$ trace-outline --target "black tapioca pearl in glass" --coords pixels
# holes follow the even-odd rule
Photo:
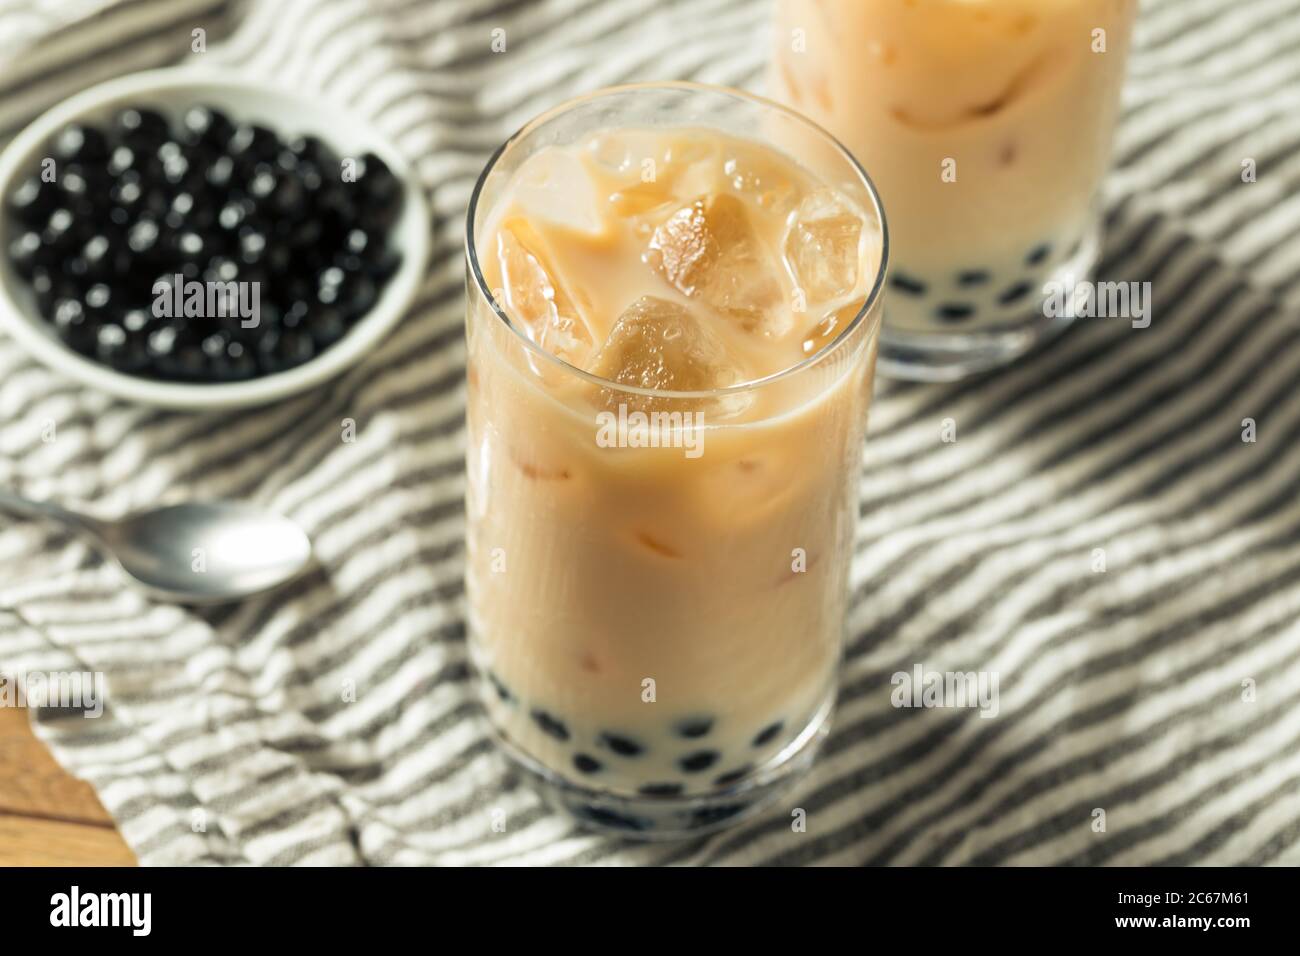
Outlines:
[[[1025,260],[1027,265],[1034,266],[1040,265],[1047,260],[1052,250],[1050,243],[1042,243],[1031,250],[1026,256]]]
[[[577,753],[573,759],[573,764],[578,771],[583,773],[590,774],[599,772],[603,767],[600,761],[589,755],[584,753]]]
[[[896,272],[891,276],[890,285],[896,291],[915,296],[923,296],[927,290],[927,283],[901,272]]]
[[[648,820],[623,814],[601,807],[587,805],[577,809],[578,815],[594,823],[600,824],[611,828],[638,832],[653,829],[653,822]]]
[[[973,305],[961,303],[951,303],[938,306],[935,311],[935,316],[942,322],[960,322],[972,318],[977,311]]]
[[[623,735],[611,733],[603,733],[600,738],[600,743],[618,755],[626,757],[636,757],[643,753],[644,747],[638,742]]]
[[[720,775],[714,781],[714,785],[718,787],[726,787],[739,781],[752,771],[752,765],[746,765]]]
[[[640,787],[638,792],[642,795],[647,796],[667,797],[680,795],[684,788],[682,784],[676,783],[652,783]]]
[[[986,270],[975,269],[960,272],[957,277],[958,284],[964,287],[970,287],[979,286],[987,283],[991,279],[991,274]]]
[[[1025,298],[1031,292],[1033,287],[1028,282],[1019,282],[1005,290],[999,295],[998,300],[999,304],[1005,306],[1014,304]]]
[[[533,720],[544,733],[560,741],[567,741],[570,737],[569,730],[563,722],[541,709],[533,709],[530,714]]]
[[[784,726],[784,721],[777,721],[770,724],[759,731],[753,739],[752,744],[755,747],[761,747],[771,742],[780,733]]]
[[[688,739],[699,739],[709,734],[713,728],[714,722],[713,718],[707,717],[692,717],[679,721],[675,727],[676,732],[681,736]]]
[[[678,762],[679,767],[685,772],[690,773],[702,772],[715,765],[720,758],[720,754],[716,751],[696,751],[683,757]]]
[[[722,806],[699,808],[692,813],[690,825],[694,827],[702,827],[723,821],[742,813],[747,807],[743,804],[734,804]]]

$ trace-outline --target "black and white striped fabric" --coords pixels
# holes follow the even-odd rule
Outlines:
[[[119,403],[60,378],[0,339],[0,484],[113,513],[177,497],[250,497],[283,509],[310,529],[326,570],[276,598],[200,614],[151,604],[126,589],[84,543],[51,527],[0,522],[0,668],[10,671],[89,669],[107,674],[111,704],[99,721],[38,711],[37,729],[64,765],[93,784],[143,863],[366,864],[1257,864],[1300,863],[1300,56],[1300,0],[1154,0],[1143,5],[1109,195],[1104,277],[1153,282],[1154,323],[1142,331],[1118,321],[1084,321],[1048,348],[998,375],[949,387],[882,386],[871,418],[840,713],[813,775],[773,813],[720,835],[679,845],[637,845],[585,835],[542,806],[494,753],[471,695],[463,636],[463,206],[488,152],[527,118],[569,96],[615,82],[672,78],[761,87],[769,4],[755,0],[268,0],[249,4],[233,34],[197,57],[321,93],[377,119],[415,160],[434,204],[436,244],[419,306],[369,361],[315,394],[262,410],[222,415],[167,414]],[[109,0],[23,3],[0,6],[0,128],[10,131],[36,108],[94,79],[183,55],[196,25],[217,36],[230,8],[216,0]],[[890,676],[915,666],[1000,674],[1001,712],[894,709]],[[791,832],[790,807],[807,810],[807,832]],[[1256,161],[1257,183],[1242,182],[1244,159]],[[356,442],[340,440],[344,419],[356,421]],[[941,441],[945,418],[956,423],[958,441]],[[1257,441],[1243,442],[1244,418],[1256,422]],[[74,7],[90,29],[66,22]]]

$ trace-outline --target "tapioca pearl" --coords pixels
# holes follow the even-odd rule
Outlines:
[[[962,303],[950,303],[938,306],[935,311],[935,316],[942,322],[959,322],[971,319],[977,312],[973,305]]]
[[[642,786],[638,792],[642,795],[648,796],[667,797],[680,795],[683,791],[683,785],[678,783],[653,783]]]
[[[646,819],[623,814],[601,807],[586,805],[576,808],[577,815],[592,822],[612,828],[636,831],[641,831],[653,829],[653,822]]]
[[[714,785],[718,787],[726,787],[739,781],[752,771],[752,765],[746,765],[718,776],[714,781]]]
[[[571,736],[565,723],[541,709],[534,709],[530,714],[533,720],[544,733],[560,741],[567,741]]]
[[[597,773],[603,769],[602,763],[598,760],[585,753],[577,753],[573,759],[573,763],[576,769],[581,772],[587,774]]]
[[[636,757],[643,753],[645,748],[637,741],[622,735],[607,732],[601,734],[600,739],[602,745],[620,756],[629,757]]]
[[[752,744],[755,747],[761,747],[769,743],[780,733],[784,726],[784,721],[777,721],[761,729],[753,739]]]
[[[1039,265],[1046,261],[1051,252],[1051,245],[1048,243],[1042,243],[1031,250],[1026,257],[1026,264],[1033,266]]]
[[[688,739],[699,739],[709,734],[713,727],[714,721],[711,717],[691,717],[678,722],[675,728],[677,733],[681,736]]]
[[[702,772],[715,765],[721,756],[717,751],[699,751],[682,757],[678,763],[683,772],[692,773]]]
[[[1008,306],[1014,304],[1025,298],[1032,290],[1031,284],[1027,282],[1018,282],[1001,293],[998,298],[999,305]]]
[[[901,272],[895,272],[891,278],[891,287],[895,290],[912,296],[923,296],[927,290],[927,285],[922,281]]]
[[[720,806],[699,808],[692,813],[690,825],[700,827],[723,821],[737,815],[747,809],[746,804],[732,804]]]
[[[991,279],[991,274],[986,270],[975,269],[960,272],[957,277],[957,281],[960,286],[967,287],[979,286],[987,283]]]

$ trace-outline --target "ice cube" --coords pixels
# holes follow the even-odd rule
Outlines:
[[[858,284],[861,265],[860,240],[864,223],[835,192],[819,188],[801,201],[786,237],[785,256],[798,287],[810,302],[823,303],[852,292]]]
[[[804,334],[802,349],[805,355],[813,355],[836,339],[851,323],[863,306],[861,299],[855,299],[847,303],[824,313],[817,323]]]
[[[591,235],[602,234],[605,228],[597,187],[578,155],[553,148],[544,148],[524,161],[516,174],[513,196],[517,203],[533,218]]]
[[[676,391],[704,391],[736,384],[741,380],[740,370],[730,362],[723,346],[685,306],[651,296],[643,296],[635,301],[620,315],[590,369],[595,374],[617,383],[646,389]],[[606,389],[601,403],[613,409],[622,401],[631,410],[671,409],[681,402]]]
[[[684,295],[694,297],[738,322],[744,329],[778,337],[789,328],[789,310],[782,307],[781,290],[775,278],[775,266],[755,232],[741,200],[727,194],[700,197],[676,210],[655,230],[644,256],[645,261]]]
[[[662,179],[650,182],[639,182],[611,193],[609,199],[613,212],[623,218],[639,217],[662,207],[673,201],[673,195],[667,184]]]
[[[785,168],[770,156],[756,151],[737,157],[728,158],[723,165],[723,172],[728,178],[733,189],[738,193],[750,196],[757,205],[764,210],[783,215],[792,208],[798,197],[795,183]]]
[[[505,305],[512,316],[524,324],[524,330],[543,349],[575,366],[585,366],[595,348],[594,338],[573,300],[554,273],[544,265],[541,253],[543,242],[535,228],[521,218],[503,224],[497,235],[497,250]]]

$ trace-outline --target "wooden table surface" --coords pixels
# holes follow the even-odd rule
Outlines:
[[[26,710],[0,706],[0,866],[134,866],[135,859],[89,785],[65,772],[32,733]]]

